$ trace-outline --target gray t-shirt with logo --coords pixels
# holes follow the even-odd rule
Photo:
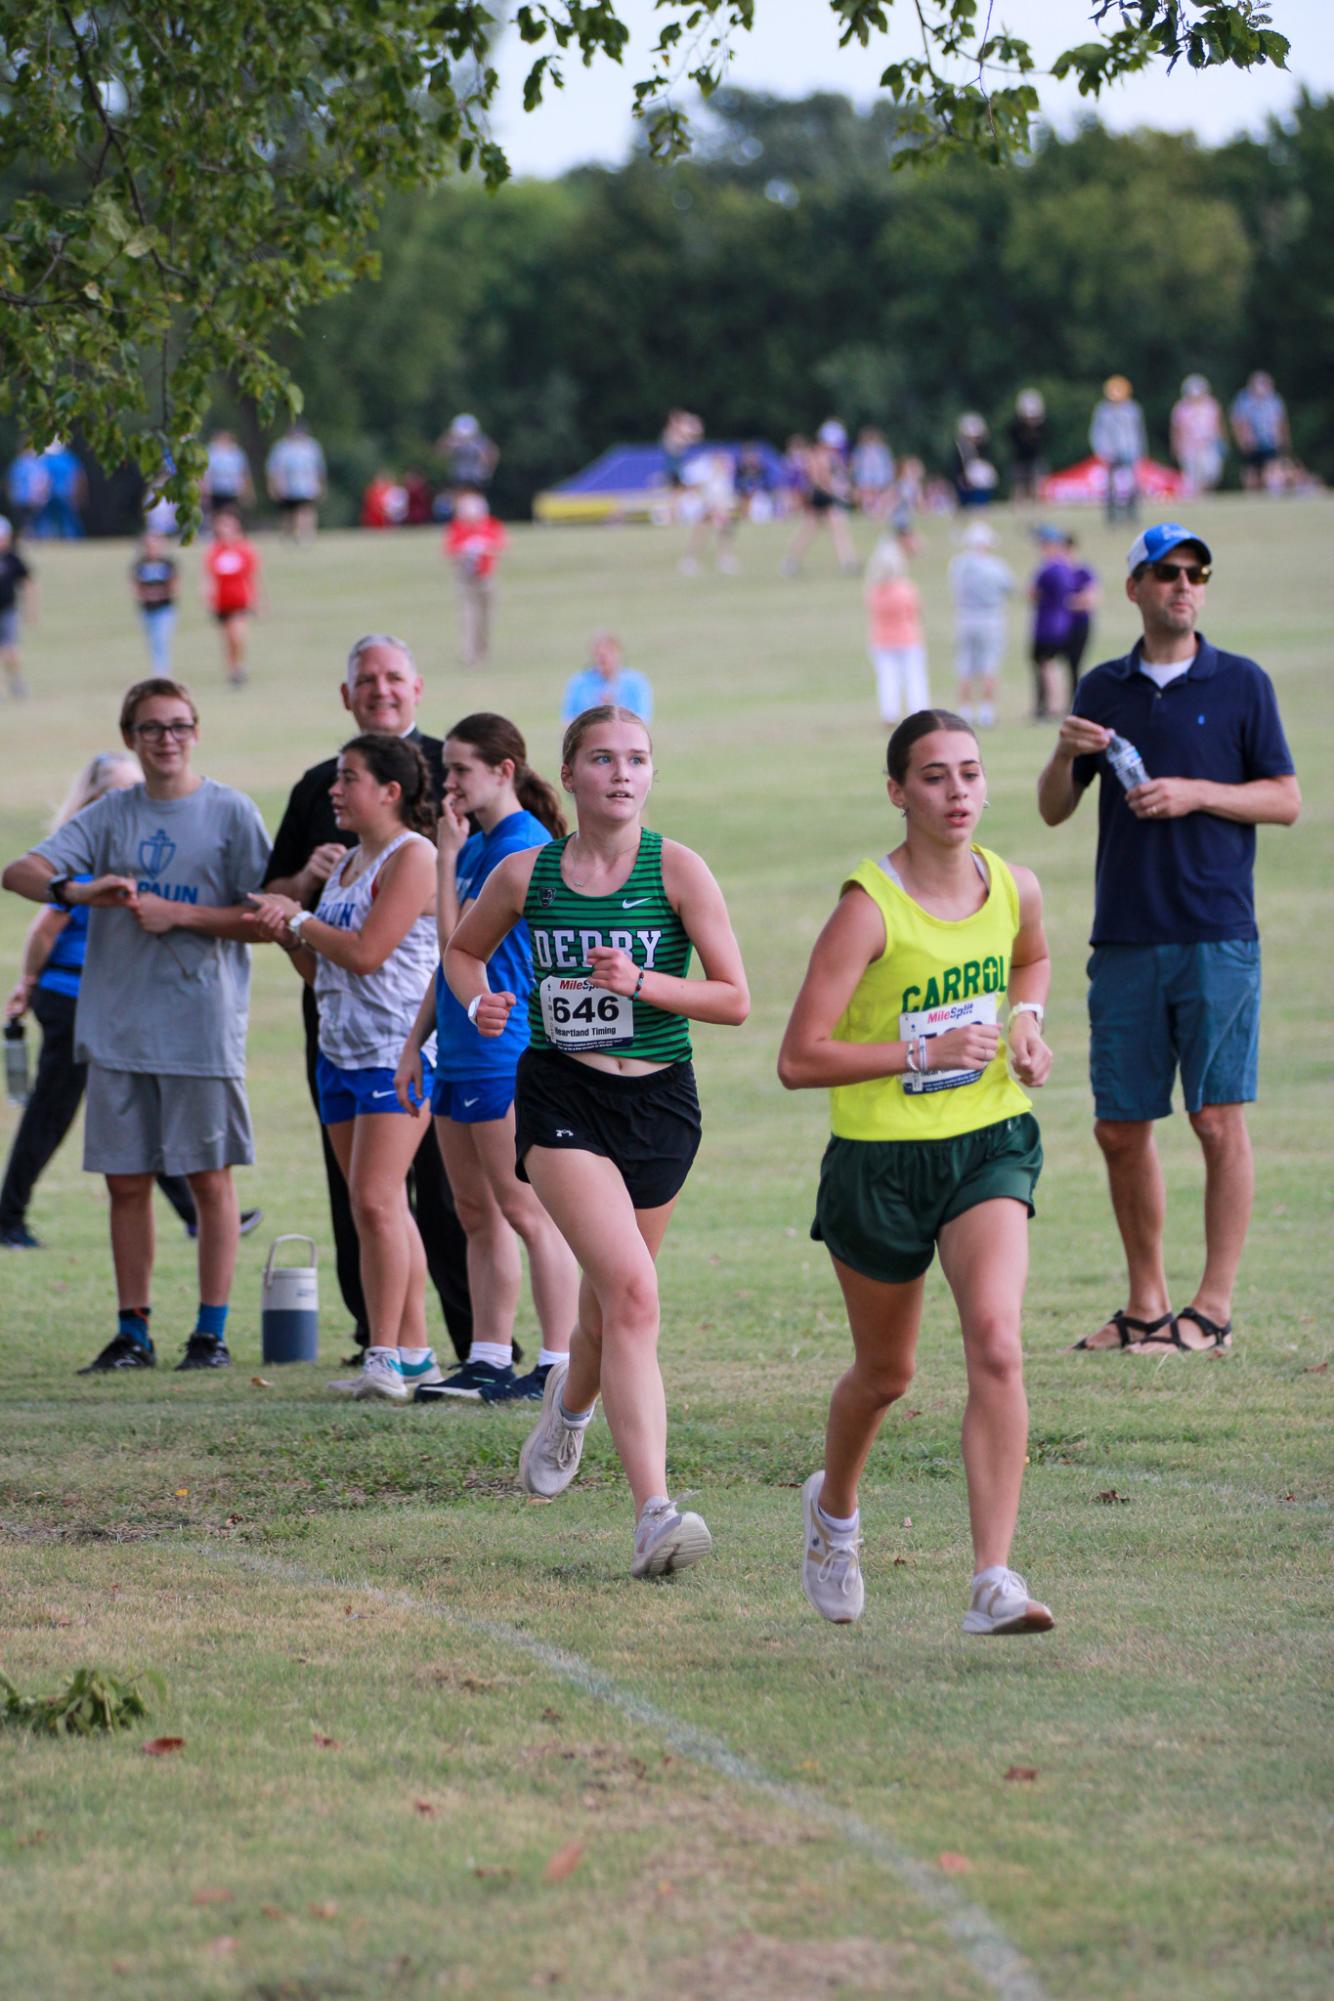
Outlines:
[[[92,909],[75,1025],[76,1057],[109,1069],[161,1075],[244,1077],[250,977],[250,946],[175,928],[160,937],[143,931],[130,911]],[[143,784],[107,794],[74,817],[34,849],[63,874],[129,876],[139,888],[178,903],[204,907],[233,907],[264,880],[271,845],[255,803],[235,789],[207,779],[192,793],[180,799],[150,799]]]

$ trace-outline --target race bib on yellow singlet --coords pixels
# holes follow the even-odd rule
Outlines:
[[[998,1017],[997,995],[991,992],[926,1010],[900,1014],[900,1039],[906,1042],[921,1036],[928,1042],[954,1029],[976,1024],[995,1025]],[[986,1074],[984,1067],[967,1069],[935,1069],[919,1074],[904,1071],[902,1081],[905,1095],[917,1095],[975,1084]]]
[[[539,994],[544,1033],[550,1045],[562,1053],[573,1054],[626,1047],[634,1041],[633,1004],[630,997],[594,987],[588,978],[550,976],[540,981]]]

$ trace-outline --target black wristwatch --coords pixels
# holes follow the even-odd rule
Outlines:
[[[63,891],[71,879],[69,872],[62,872],[52,877],[48,884],[48,900],[50,904],[64,911],[70,911],[73,906],[66,900]]]

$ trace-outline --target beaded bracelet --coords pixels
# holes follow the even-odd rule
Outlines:
[[[640,967],[636,983],[630,997],[633,1001],[639,999],[646,975],[646,968]]]

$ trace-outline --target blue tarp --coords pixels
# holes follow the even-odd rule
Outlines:
[[[563,496],[642,493],[668,484],[667,457],[659,444],[619,444],[608,448],[591,464],[548,490],[551,494]],[[786,465],[781,454],[765,441],[753,441],[771,486],[783,483]],[[752,441],[739,442],[709,440],[686,455],[686,466],[700,452],[727,452],[735,465],[741,450],[751,448]]]

